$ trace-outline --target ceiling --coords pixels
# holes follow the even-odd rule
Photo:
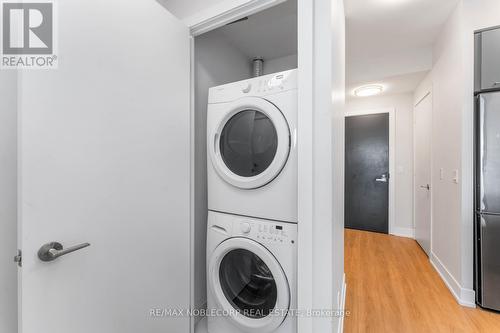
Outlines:
[[[347,84],[349,88],[374,82],[384,82],[384,78],[393,83],[399,80],[408,91],[396,90],[400,92],[412,92],[419,83],[416,79],[423,72],[430,70],[432,66],[432,47],[445,22],[457,4],[458,0],[345,0],[347,38]],[[402,78],[408,74],[408,78]]]
[[[251,58],[259,56],[265,59],[272,59],[297,54],[297,2],[294,0],[289,0],[281,4],[251,16],[246,20],[234,23],[217,29],[214,33],[222,34],[230,43],[244,54]]]
[[[346,12],[347,68],[347,87],[350,92],[355,87],[375,82],[384,84],[388,87],[384,94],[413,92],[423,76],[432,66],[432,47],[444,24],[459,0],[344,0]],[[250,16],[248,20],[220,28],[213,32],[221,35],[248,57],[261,56],[268,59],[297,54],[297,6],[295,0],[289,0],[284,3],[254,15]],[[223,3],[229,0],[157,0],[163,2],[167,8],[180,18],[185,19],[211,6]]]
[[[219,3],[224,2],[224,0],[158,0],[173,14],[182,20],[187,18],[210,7]]]
[[[418,86],[425,78],[428,72],[429,71],[419,71],[421,72],[410,73],[396,76],[388,77],[384,77],[378,80],[365,81],[361,83],[351,83],[347,85],[346,90],[347,98],[359,98],[354,96],[354,91],[355,89],[365,85],[379,85],[383,86],[383,93],[379,95],[387,95],[400,94],[414,92]]]
[[[283,3],[253,15],[249,16],[247,20],[242,21],[219,28],[209,33],[222,35],[225,39],[244,54],[250,58],[259,56],[265,59],[272,59],[291,55],[297,53],[297,0],[288,0]],[[198,13],[203,10],[217,4],[226,2],[228,0],[158,0],[162,1],[165,7],[180,19],[186,19],[193,15]]]

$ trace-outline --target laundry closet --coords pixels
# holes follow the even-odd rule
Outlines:
[[[293,0],[288,1],[236,21],[198,36],[194,37],[194,144],[194,246],[194,304],[196,309],[204,309],[207,304],[207,249],[208,194],[207,189],[207,161],[210,166],[210,152],[207,152],[207,124],[207,110],[210,88],[241,81],[241,87],[254,76],[285,72],[285,76],[291,75],[289,71],[297,68],[297,2]],[[283,154],[284,162],[290,163],[290,157],[287,149]],[[242,212],[238,215],[254,217],[253,213]],[[296,140],[296,131],[287,140]],[[280,205],[280,198],[275,196],[276,205]],[[296,165],[296,156],[292,156],[292,163]],[[244,201],[243,197],[234,197],[240,202]],[[290,185],[296,192],[296,183]],[[279,127],[276,133],[279,137]],[[296,199],[292,204],[296,206]],[[275,220],[288,220],[284,218]]]

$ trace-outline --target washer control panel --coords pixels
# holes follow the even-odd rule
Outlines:
[[[260,224],[259,227],[258,232],[256,236],[257,240],[263,241],[283,243],[288,242],[288,235],[284,229],[282,225],[272,225]]]
[[[233,225],[233,230],[236,235],[253,239],[263,244],[268,243],[281,244],[285,245],[294,244],[296,241],[296,231],[297,227],[296,224],[291,224],[269,221],[265,221],[253,219],[247,219],[243,218],[235,223],[237,225]]]

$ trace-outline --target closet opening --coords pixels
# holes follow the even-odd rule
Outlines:
[[[249,87],[247,82],[254,77],[260,76],[264,78],[268,75],[285,72],[284,77],[276,76],[274,80],[286,80],[288,71],[296,69],[298,65],[297,0],[290,0],[195,37],[194,42],[194,111],[193,115],[194,141],[194,229],[193,245],[194,249],[194,309],[203,310],[207,305],[207,222],[208,216],[207,163],[211,163],[207,148],[207,112],[210,88],[238,82],[238,93],[248,90],[248,96],[255,96],[257,87]],[[244,159],[239,159],[229,168],[233,172],[245,176],[252,175],[263,177],[259,180],[264,183],[273,179],[272,174],[266,176],[266,170],[275,168],[277,174],[283,166],[278,163],[280,159],[286,161],[289,156],[281,151],[282,147],[278,143],[282,131],[280,121],[275,121],[275,131],[269,131],[270,135],[252,134],[256,137],[253,143],[262,145],[253,149],[260,149],[277,158],[269,158],[250,156]],[[240,112],[237,116],[228,121],[234,128],[247,124],[251,117],[255,127],[254,132],[260,128],[263,132],[275,119],[263,119],[264,115],[257,112],[244,114]],[[235,179],[235,186],[247,186],[248,190],[253,187],[258,188],[259,182],[252,184],[238,184]],[[231,162],[232,157],[228,155],[226,162]],[[224,229],[219,227],[218,231],[223,233]],[[195,321],[202,322],[202,316]],[[253,204],[249,200],[248,207]],[[277,90],[282,86],[277,85]],[[277,119],[281,116],[276,114]]]

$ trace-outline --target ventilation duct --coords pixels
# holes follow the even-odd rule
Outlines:
[[[263,75],[264,73],[263,68],[264,70],[264,59],[261,57],[255,57],[252,62],[253,70],[253,77],[258,77]]]

